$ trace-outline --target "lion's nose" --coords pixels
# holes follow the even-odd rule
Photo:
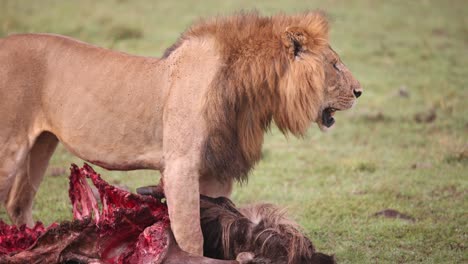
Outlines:
[[[359,98],[361,95],[363,91],[363,89],[361,88],[356,88],[358,89],[353,89],[353,93],[356,98]]]

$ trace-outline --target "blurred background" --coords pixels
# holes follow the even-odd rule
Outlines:
[[[275,127],[267,134],[262,160],[251,174],[248,182],[236,187],[233,199],[239,205],[255,202],[271,202],[288,208],[292,217],[300,223],[320,251],[335,254],[340,263],[468,263],[468,39],[468,3],[464,1],[415,0],[411,1],[344,0],[312,1],[287,0],[283,1],[198,1],[190,0],[168,1],[147,0],[51,1],[0,0],[0,37],[22,32],[46,32],[66,35],[100,46],[140,55],[159,57],[187,27],[201,17],[230,14],[240,10],[258,10],[263,16],[283,12],[288,14],[314,9],[324,10],[331,19],[331,44],[366,90],[353,110],[336,114],[337,124],[331,132],[323,134],[314,124],[304,138],[283,137]],[[52,160],[34,204],[34,218],[47,223],[71,218],[71,208],[67,193],[69,164],[73,162],[82,165],[81,161],[59,146]],[[159,173],[151,171],[115,172],[99,170],[108,182],[134,191],[136,187],[159,182]],[[0,218],[9,219],[2,208]]]

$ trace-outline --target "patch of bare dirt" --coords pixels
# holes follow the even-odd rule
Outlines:
[[[389,121],[390,119],[390,118],[382,113],[382,112],[379,111],[375,113],[371,113],[363,115],[363,119],[370,122],[380,122]]]
[[[468,148],[464,148],[463,150],[450,154],[445,157],[445,161],[450,164],[457,163],[463,163],[468,162]]]
[[[468,190],[466,189],[461,189],[455,185],[447,185],[449,186],[444,186],[433,189],[430,193],[431,197],[443,199],[446,198],[454,199],[458,199],[462,198],[468,194]]]
[[[406,214],[400,212],[394,209],[385,209],[383,210],[378,212],[373,215],[376,217],[382,217],[396,219],[401,219],[413,222],[415,222],[415,218]]]
[[[432,31],[432,35],[440,37],[448,37],[448,32],[444,29],[438,28],[434,28]]]
[[[403,85],[403,86],[400,87],[397,94],[398,94],[399,97],[404,98],[409,98],[410,96],[410,95],[409,91],[407,87]]]
[[[109,31],[109,35],[114,41],[118,41],[132,39],[139,39],[143,38],[143,33],[140,29],[127,26],[123,25],[115,25],[117,26],[113,26]]]
[[[414,116],[414,120],[418,123],[431,123],[435,121],[437,117],[436,110],[433,108],[429,109],[429,110],[417,113]]]
[[[428,169],[432,168],[432,163],[428,162],[415,162],[417,163],[413,163],[411,166],[412,169]]]

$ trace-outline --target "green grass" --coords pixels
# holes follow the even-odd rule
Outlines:
[[[239,204],[266,201],[288,207],[292,216],[302,224],[319,250],[335,254],[340,263],[468,263],[468,255],[468,4],[464,1],[375,1],[371,0],[289,1],[109,1],[34,1],[0,0],[0,36],[15,32],[50,32],[69,35],[94,44],[142,55],[160,56],[188,25],[200,17],[256,8],[265,15],[282,11],[288,13],[317,8],[325,10],[332,19],[331,41],[333,46],[366,89],[354,110],[337,114],[337,125],[331,133],[321,133],[314,125],[303,139],[285,138],[274,128],[267,137],[264,147],[264,158],[250,176],[248,184],[236,188],[233,199]],[[46,176],[37,196],[33,215],[46,223],[71,218],[71,210],[67,195],[66,173],[58,177]],[[100,170],[109,182],[124,184],[132,188],[157,182],[160,174],[152,171],[112,172]],[[82,163],[60,146],[51,162],[51,168],[67,168],[71,162]],[[387,208],[392,208],[416,218],[414,222],[374,217],[373,214]],[[415,115],[427,113],[435,109],[436,119],[432,122],[415,122]],[[399,96],[400,88],[408,92],[409,97]],[[0,218],[7,218],[2,211]]]

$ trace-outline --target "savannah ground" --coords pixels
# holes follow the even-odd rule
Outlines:
[[[365,90],[356,107],[348,112],[338,113],[336,127],[329,133],[321,133],[314,124],[304,138],[283,137],[274,127],[265,139],[262,161],[251,174],[248,182],[236,188],[232,199],[239,205],[255,202],[271,202],[289,208],[289,212],[303,227],[320,251],[335,254],[340,263],[468,263],[468,12],[468,4],[464,1],[373,1],[369,0],[289,1],[112,1],[48,1],[0,0],[0,37],[15,32],[47,32],[67,35],[101,46],[141,55],[158,56],[175,41],[181,32],[197,18],[255,8],[266,15],[282,11],[288,13],[319,8],[327,12],[332,20],[331,43],[347,65],[361,82]],[[47,174],[39,190],[33,212],[35,218],[47,223],[71,218],[67,176],[70,163],[83,164],[60,145],[51,161]],[[158,183],[159,173],[150,171],[112,172],[99,169],[105,179],[114,184],[125,185],[134,191],[136,187]],[[412,218],[408,220],[373,216],[384,209],[394,209]],[[8,219],[2,208],[0,218]]]

